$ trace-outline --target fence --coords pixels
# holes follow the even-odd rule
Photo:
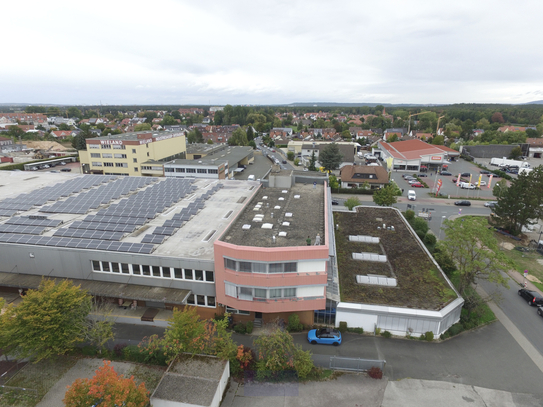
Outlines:
[[[354,358],[339,357],[332,356],[330,359],[330,369],[342,370],[351,371],[366,371],[374,367],[379,367],[383,372],[386,365],[386,360],[372,360],[368,359]]]

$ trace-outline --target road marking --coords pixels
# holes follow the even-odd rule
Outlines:
[[[516,341],[540,370],[543,372],[543,357],[540,353],[527,339],[498,306],[493,301],[489,301],[488,304],[491,309],[499,320],[513,337]],[[476,289],[482,297],[488,297],[488,294],[478,285]]]

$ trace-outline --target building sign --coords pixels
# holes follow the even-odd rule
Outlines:
[[[431,160],[434,161],[441,161],[442,159],[442,157],[440,156],[431,156]]]
[[[139,144],[141,145],[143,144],[152,143],[153,141],[152,137],[151,139],[147,139],[139,140]]]
[[[100,140],[100,143],[103,144],[107,144],[122,145],[123,143],[123,141],[121,140]]]

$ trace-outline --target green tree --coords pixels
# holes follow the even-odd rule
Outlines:
[[[134,131],[136,132],[143,131],[147,131],[152,129],[152,127],[150,123],[141,123],[134,126]]]
[[[46,113],[46,107],[44,106],[28,106],[25,108],[25,112],[28,113]]]
[[[178,123],[174,117],[170,115],[165,115],[163,118],[162,122],[161,120],[161,126],[171,125],[175,125],[178,124]]]
[[[334,174],[329,174],[329,181],[328,183],[332,191],[335,189],[339,189],[340,185],[340,183],[337,178]]]
[[[331,143],[322,150],[319,155],[319,161],[326,171],[330,171],[338,169],[342,161],[343,157],[339,150],[339,147],[337,143]]]
[[[86,320],[86,334],[85,336],[87,341],[98,348],[100,354],[108,341],[113,340],[115,336],[113,331],[114,321],[112,314],[113,310],[111,304],[93,302],[89,317]]]
[[[344,206],[345,206],[350,210],[351,210],[355,207],[360,205],[361,204],[360,200],[356,197],[350,197],[344,202]]]
[[[292,151],[288,151],[287,154],[287,158],[289,161],[293,161],[295,157],[295,153]]]
[[[70,130],[70,126],[66,125],[68,124],[63,123],[58,126],[58,129],[64,131],[68,131]]]
[[[91,130],[91,127],[88,125],[81,125],[80,127],[80,131],[72,140],[72,147],[78,150],[85,150],[86,148],[86,139],[94,137],[94,135]]]
[[[66,110],[67,115],[71,118],[81,118],[82,116],[82,114],[80,110],[76,107],[71,107]]]
[[[446,238],[442,247],[455,263],[457,270],[457,288],[460,295],[464,296],[467,289],[479,279],[483,279],[508,287],[507,279],[502,274],[513,265],[500,250],[497,241],[485,218],[481,217],[461,217],[454,220],[444,220],[444,229]]]
[[[248,141],[250,141],[254,140],[254,132],[252,126],[248,126],[247,129],[246,133]]]
[[[397,134],[393,134],[389,137],[388,137],[386,141],[389,143],[398,141],[399,139]]]
[[[36,362],[47,358],[65,354],[85,339],[86,319],[91,308],[91,300],[88,294],[67,280],[61,282],[57,284],[52,280],[42,279],[38,290],[28,290],[18,306],[9,305],[0,317],[0,348],[24,358],[28,357],[34,358]]]
[[[522,151],[520,147],[521,146],[515,146],[511,151],[508,158],[511,159],[516,159],[521,156],[522,156]]]
[[[389,184],[384,187],[375,191],[373,195],[373,200],[377,205],[382,206],[391,206],[396,203],[397,203],[396,188]]]
[[[228,145],[233,146],[248,146],[248,140],[246,132],[242,129],[241,128],[237,128],[228,139]]]
[[[312,154],[310,160],[310,162],[308,168],[309,171],[316,171],[316,159],[315,152],[313,149]]]
[[[202,134],[198,128],[195,128],[189,132],[187,136],[187,141],[189,144],[198,143],[203,143],[204,139]]]
[[[494,185],[493,190],[493,194],[496,198],[500,197],[506,192],[508,187],[507,185],[507,181],[505,179],[501,179]]]
[[[266,335],[259,336],[254,342],[258,349],[257,376],[261,379],[271,379],[282,378],[290,372],[295,372],[300,379],[306,379],[315,367],[312,361],[310,351],[303,351],[300,345],[294,344],[292,336],[284,330],[277,329]]]
[[[168,320],[169,324],[165,332],[164,338],[166,343],[176,348],[175,353],[185,352],[192,353],[196,353],[201,350],[201,346],[199,342],[204,335],[206,329],[204,321],[200,320],[195,307],[185,307],[183,311],[175,309],[171,318]]]
[[[57,107],[49,107],[47,110],[47,115],[50,116],[59,116],[62,114],[61,110]]]
[[[436,135],[438,136],[433,137],[432,144],[435,145],[443,145],[444,143],[444,136],[440,135]]]

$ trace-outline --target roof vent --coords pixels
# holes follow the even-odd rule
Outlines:
[[[294,199],[299,199],[300,197],[300,195],[294,195]]]
[[[260,227],[263,229],[271,229],[273,228],[273,224],[269,223],[265,223]]]
[[[290,226],[290,222],[282,222],[282,226]]]
[[[294,215],[292,213],[288,212],[286,214],[285,212],[285,217],[291,217]]]
[[[283,232],[279,232],[278,236],[282,237],[286,237],[287,236],[287,232],[281,231]]]
[[[248,224],[244,224],[242,227],[242,230],[249,230],[251,227],[252,226]]]

